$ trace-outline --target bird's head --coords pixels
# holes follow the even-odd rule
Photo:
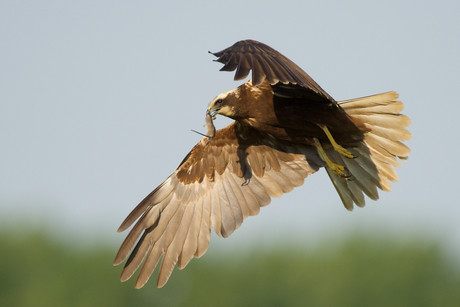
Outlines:
[[[239,98],[239,88],[233,90],[227,91],[220,94],[212,100],[208,107],[208,109],[212,116],[219,114],[227,117],[234,118],[236,112],[237,102]]]

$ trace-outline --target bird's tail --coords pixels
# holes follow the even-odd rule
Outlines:
[[[338,102],[340,105],[357,125],[359,127],[364,127],[369,131],[365,133],[364,140],[354,147],[345,148],[357,157],[356,159],[349,159],[340,155],[332,148],[325,149],[328,156],[333,162],[346,167],[352,174],[352,181],[337,177],[327,166],[326,169],[343,203],[348,210],[353,210],[353,203],[360,207],[365,206],[364,194],[375,201],[379,198],[377,188],[386,191],[391,191],[390,181],[397,181],[399,178],[394,168],[401,166],[397,159],[407,160],[410,150],[403,142],[411,139],[411,133],[405,129],[411,122],[407,116],[400,114],[404,107],[403,102],[397,101],[398,95],[395,91],[381,94]]]

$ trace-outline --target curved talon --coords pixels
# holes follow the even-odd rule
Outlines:
[[[347,167],[344,167],[344,172],[346,172],[346,176],[342,176],[340,177],[348,181],[354,181],[356,178],[349,170]]]
[[[346,173],[345,175],[341,175],[342,178],[347,179],[351,177],[352,175],[346,166],[345,168],[344,166],[344,170],[342,170]]]
[[[349,170],[347,167],[343,167],[343,169],[341,172],[337,172],[333,170],[330,166],[331,165],[328,165],[335,174],[341,178],[342,178],[348,181],[354,181],[356,178]],[[335,164],[335,166],[342,168],[342,166]]]
[[[352,176],[351,172],[345,167],[341,165],[335,164],[336,163],[326,161],[327,165],[328,168],[335,174],[339,177],[347,180]]]

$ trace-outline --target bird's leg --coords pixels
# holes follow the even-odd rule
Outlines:
[[[337,144],[327,127],[328,126],[326,126],[322,124],[318,124],[319,127],[324,131],[335,151],[336,151],[343,156],[350,159],[354,159],[358,157],[352,154],[343,147],[341,145]]]
[[[352,176],[349,170],[345,167],[332,162],[328,157],[325,152],[320,142],[317,138],[314,138],[315,147],[316,147],[323,161],[326,162],[327,166],[333,173],[342,178],[348,180],[352,180],[351,178]]]

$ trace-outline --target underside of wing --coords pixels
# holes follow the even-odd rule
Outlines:
[[[122,282],[128,279],[141,267],[136,283],[137,288],[142,287],[148,280],[162,257],[157,283],[160,288],[167,282],[176,264],[182,270],[192,258],[202,256],[208,248],[210,237],[211,226],[219,236],[227,237],[240,227],[244,219],[258,214],[261,207],[268,205],[273,197],[279,197],[304,183],[304,179],[325,165],[313,147],[299,148],[279,143],[256,132],[238,129],[235,123],[219,131],[209,144],[198,143],[173,174],[138,205],[123,222],[118,231],[124,231],[135,223],[120,248],[114,262],[116,266],[128,258],[121,275]]]
[[[293,62],[277,51],[269,46],[254,40],[242,40],[223,50],[212,54],[219,58],[216,61],[224,64],[220,71],[232,71],[236,70],[234,80],[241,80],[247,77],[252,69],[252,83],[256,86],[260,84],[266,79],[272,86],[280,83],[286,85],[292,85],[292,89],[299,89],[295,86],[311,91],[335,103],[335,100],[328,94],[304,71]]]

